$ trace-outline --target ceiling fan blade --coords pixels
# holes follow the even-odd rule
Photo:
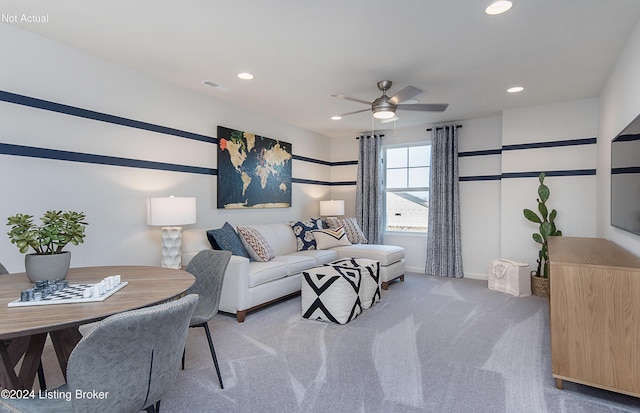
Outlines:
[[[354,114],[359,113],[370,111],[372,110],[369,108],[366,109],[360,110],[352,112],[345,113],[340,115],[341,116],[345,116]]]
[[[447,109],[448,104],[405,104],[403,105],[397,105],[397,109],[405,110],[418,111],[424,111],[441,112]]]
[[[408,86],[403,89],[396,93],[396,94],[389,98],[389,102],[395,105],[397,105],[414,97],[422,93],[422,90],[412,86]]]
[[[332,95],[330,96],[338,98],[340,99],[352,101],[369,105],[371,105],[371,102],[366,101],[359,99],[353,98],[343,95]]]

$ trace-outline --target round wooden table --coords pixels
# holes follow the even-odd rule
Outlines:
[[[153,305],[180,297],[195,282],[195,278],[186,271],[161,267],[141,266],[104,266],[97,267],[71,268],[66,278],[71,284],[90,283],[98,282],[108,276],[119,274],[123,282],[128,282],[126,286],[102,302],[42,305],[23,307],[7,307],[8,303],[20,298],[20,292],[33,286],[26,277],[26,273],[0,275],[0,386],[4,388],[19,389],[32,388],[47,334],[50,336],[63,373],[66,378],[66,367],[69,355],[82,336],[77,328],[81,325],[97,321],[117,313]],[[15,372],[15,365],[24,356],[19,372]]]

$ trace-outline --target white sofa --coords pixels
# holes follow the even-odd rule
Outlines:
[[[275,254],[275,258],[267,262],[250,261],[246,258],[233,255],[225,273],[219,310],[236,315],[238,322],[243,322],[247,312],[286,297],[298,294],[301,289],[301,272],[310,268],[328,263],[337,259],[350,257],[374,259],[380,262],[382,288],[387,290],[389,281],[397,279],[404,281],[405,265],[403,248],[395,246],[385,245],[358,244],[336,247],[325,250],[313,250],[297,251],[296,238],[289,223],[245,225],[260,232],[265,237]],[[183,231],[182,264],[186,266],[197,253],[204,249],[212,249],[204,229],[191,229]]]

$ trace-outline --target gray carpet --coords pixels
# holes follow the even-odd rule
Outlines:
[[[186,368],[162,401],[161,412],[492,412],[640,412],[640,399],[566,382],[563,390],[556,389],[551,373],[549,335],[548,299],[537,297],[518,298],[488,290],[485,282],[465,279],[448,279],[407,273],[406,282],[391,284],[389,290],[383,292],[381,301],[345,326],[301,319],[301,298],[297,297],[249,314],[244,323],[238,324],[232,316],[220,314],[210,323],[225,386],[225,390],[220,390],[203,329],[190,329],[186,352]]]

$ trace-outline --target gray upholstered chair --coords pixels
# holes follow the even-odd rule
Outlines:
[[[181,356],[185,343],[190,319],[199,297],[192,294],[181,299],[158,305],[113,315],[100,322],[79,342],[70,355],[67,371],[67,384],[57,389],[59,397],[50,399],[40,398],[21,400],[10,400],[0,399],[0,411],[17,412],[110,412],[133,413],[145,409],[149,412],[155,412],[159,407],[161,395],[174,381],[179,370]],[[92,397],[76,398],[77,390],[91,393]],[[65,397],[66,393],[70,395],[70,402]]]
[[[204,327],[214,364],[218,377],[221,389],[224,389],[223,383],[208,323],[217,313],[219,304],[224,274],[232,254],[228,251],[210,250],[203,250],[194,257],[187,266],[186,270],[195,276],[196,280],[194,284],[188,291],[188,293],[194,293],[199,295],[200,299],[191,319],[190,327]],[[183,352],[182,367],[184,370],[184,354]]]
[[[9,274],[8,270],[1,264],[3,263],[0,263],[0,275],[7,274]]]

